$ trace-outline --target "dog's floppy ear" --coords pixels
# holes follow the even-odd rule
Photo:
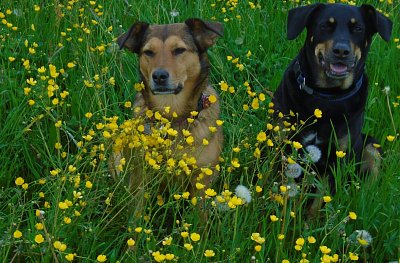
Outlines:
[[[118,37],[117,42],[120,48],[120,49],[125,48],[126,48],[135,53],[139,53],[142,46],[143,39],[146,31],[149,26],[149,24],[145,22],[136,22],[131,26],[130,30],[126,33],[125,33]]]
[[[210,47],[215,44],[216,40],[218,36],[223,36],[223,24],[216,22],[206,22],[200,19],[194,18],[186,19],[185,23],[188,27],[191,33],[200,52],[204,52]]]
[[[392,28],[392,21],[390,20],[385,16],[379,12],[372,6],[367,4],[362,4],[361,8],[364,13],[364,14],[367,24],[371,22],[372,28],[373,35],[374,33],[378,32],[381,37],[386,41],[389,41],[391,36]]]
[[[325,4],[321,4],[317,3],[319,4],[314,4],[300,7],[289,10],[288,16],[287,27],[287,37],[290,41],[291,40],[295,39],[303,30],[307,25],[310,15],[317,9],[324,5]]]

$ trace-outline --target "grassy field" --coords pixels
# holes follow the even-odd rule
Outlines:
[[[354,161],[333,169],[338,186],[335,196],[330,196],[324,181],[315,175],[296,186],[282,171],[271,169],[272,163],[280,161],[282,145],[276,138],[279,131],[270,132],[270,138],[263,138],[263,132],[274,126],[269,109],[270,92],[276,90],[285,69],[302,44],[302,37],[294,41],[286,40],[286,18],[289,9],[298,6],[300,1],[268,1],[216,0],[178,1],[169,0],[93,1],[76,0],[66,1],[2,0],[0,6],[0,143],[0,261],[5,262],[227,262],[385,262],[400,260],[400,176],[399,171],[400,149],[399,136],[400,70],[400,4],[399,0],[341,1],[373,4],[394,21],[393,36],[389,43],[375,36],[369,56],[367,70],[370,80],[370,89],[364,131],[378,138],[384,152],[381,171],[378,180],[362,180],[356,175]],[[135,203],[122,181],[110,178],[106,161],[112,151],[111,142],[123,128],[121,124],[132,118],[132,104],[139,80],[136,55],[118,49],[115,39],[138,20],[154,23],[182,22],[190,16],[224,23],[225,33],[209,51],[211,63],[211,83],[219,91],[225,140],[219,168],[221,176],[206,193],[205,205],[209,213],[208,222],[201,222],[198,207],[200,198],[170,189],[170,195],[158,196],[157,185],[147,188],[145,212],[139,216],[133,213]],[[167,164],[157,152],[147,159],[146,171],[155,176],[183,170],[183,166]],[[312,220],[306,220],[306,202],[312,198],[323,199],[325,203],[320,215]],[[312,195],[306,191],[312,184],[320,187],[322,193]],[[243,191],[234,191],[238,184],[247,188]],[[154,158],[159,166],[151,165],[149,159]],[[259,151],[265,154],[260,161]]]

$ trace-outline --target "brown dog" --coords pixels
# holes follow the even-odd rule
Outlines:
[[[121,35],[117,41],[121,49],[125,48],[139,55],[139,69],[144,88],[136,94],[135,103],[135,118],[146,119],[146,133],[157,130],[168,128],[171,133],[160,140],[172,140],[171,145],[168,149],[169,157],[162,157],[164,162],[168,159],[176,162],[176,167],[171,174],[158,173],[162,178],[155,178],[145,171],[149,165],[143,165],[143,153],[147,159],[146,149],[140,153],[138,149],[131,150],[127,144],[111,158],[113,174],[121,174],[115,169],[123,157],[128,165],[124,172],[129,178],[129,185],[135,196],[142,197],[147,186],[153,186],[155,182],[160,183],[159,190],[164,190],[172,187],[177,191],[188,191],[193,195],[196,191],[196,183],[201,183],[206,189],[217,175],[215,167],[218,163],[223,141],[222,129],[216,123],[220,112],[217,93],[208,83],[209,63],[206,50],[216,42],[217,37],[223,35],[223,28],[220,23],[203,21],[199,19],[188,19],[183,23],[156,25],[150,25],[144,22],[138,22],[132,25],[128,33]],[[188,163],[189,168],[179,173],[183,169],[177,164],[184,159],[193,161]],[[148,111],[161,113],[161,118],[148,117]],[[137,209],[142,209],[139,203]]]

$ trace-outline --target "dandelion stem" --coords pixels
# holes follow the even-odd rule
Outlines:
[[[394,132],[396,135],[396,126],[394,121],[392,112],[390,104],[389,93],[388,91],[386,94],[386,99],[389,113],[390,117]]]

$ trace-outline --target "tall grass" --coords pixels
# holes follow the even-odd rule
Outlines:
[[[379,178],[363,180],[356,175],[354,162],[338,165],[334,170],[338,192],[328,200],[330,192],[324,179],[310,172],[306,180],[288,190],[287,185],[291,182],[278,167],[281,160],[283,142],[272,131],[273,148],[256,136],[270,125],[274,125],[270,117],[270,93],[276,89],[286,67],[302,45],[302,38],[289,42],[285,36],[287,10],[299,5],[298,1],[259,1],[209,0],[187,1],[103,1],[9,1],[0,2],[0,159],[0,259],[4,262],[90,262],[106,260],[110,262],[151,262],[155,261],[212,262],[330,262],[343,261],[384,262],[400,260],[400,196],[398,162],[400,157],[399,138],[400,69],[399,1],[356,1],[374,5],[394,21],[393,39],[388,43],[375,36],[369,56],[367,70],[370,80],[370,89],[364,131],[378,138],[383,150],[383,160]],[[220,175],[212,187],[225,202],[209,197],[204,203],[209,215],[207,222],[202,222],[199,206],[170,184],[169,195],[158,197],[157,185],[147,188],[144,214],[134,215],[136,201],[122,180],[112,180],[109,175],[107,160],[112,152],[111,139],[104,133],[132,118],[135,83],[139,83],[137,57],[119,49],[114,40],[138,20],[154,23],[182,22],[191,16],[224,23],[225,34],[209,52],[211,63],[211,82],[220,94],[225,141],[220,166]],[[238,203],[234,209],[225,203],[241,193],[234,193],[238,184],[248,187],[252,198],[250,203]],[[312,200],[322,200],[325,195],[325,204],[317,217],[308,220],[307,205]],[[145,164],[146,171],[157,178],[168,172],[166,165],[162,163],[159,171]],[[315,195],[306,190],[315,184],[322,190]],[[372,241],[360,234],[355,230],[367,230],[372,237]],[[255,153],[259,148],[263,154],[260,158]],[[291,197],[294,187],[299,193]]]

